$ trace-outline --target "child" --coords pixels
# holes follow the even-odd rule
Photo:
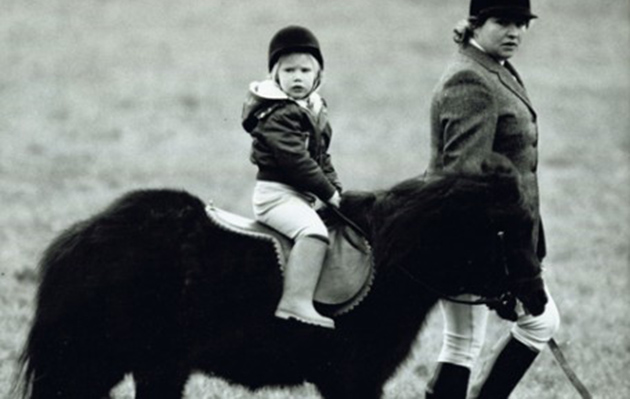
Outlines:
[[[298,26],[289,26],[277,32],[270,42],[268,65],[270,76],[268,80],[251,83],[243,111],[243,126],[253,139],[251,161],[258,166],[257,180],[253,196],[253,209],[257,220],[270,226],[294,240],[294,246],[290,254],[284,273],[284,284],[282,296],[274,316],[284,319],[293,319],[327,328],[334,328],[334,321],[318,313],[313,304],[313,296],[317,285],[328,244],[328,233],[326,227],[314,209],[316,199],[339,207],[341,186],[327,152],[332,132],[326,116],[326,106],[322,98],[316,92],[321,83],[324,62],[317,39],[309,30]]]

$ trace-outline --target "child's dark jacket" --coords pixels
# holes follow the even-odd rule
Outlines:
[[[298,104],[270,82],[265,82],[260,84],[253,83],[243,109],[242,122],[244,128],[253,138],[251,161],[259,167],[257,180],[272,181],[287,184],[300,191],[311,192],[324,201],[330,199],[336,190],[341,191],[341,185],[332,164],[328,149],[332,136],[332,130],[327,119],[324,103],[316,113]]]

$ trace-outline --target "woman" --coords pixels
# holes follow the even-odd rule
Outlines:
[[[431,157],[428,173],[450,170],[467,170],[479,167],[479,163],[490,151],[506,155],[514,164],[521,175],[525,198],[535,218],[532,240],[540,261],[545,256],[545,243],[540,219],[537,174],[537,152],[538,136],[535,112],[519,76],[508,60],[516,53],[532,19],[537,17],[531,13],[529,0],[471,0],[469,18],[455,30],[455,40],[459,46],[459,51],[446,70],[435,90],[431,110]],[[540,270],[532,270],[532,275],[538,275],[521,286],[515,303],[497,310],[502,317],[516,321],[510,333],[493,351],[493,358],[485,364],[479,379],[471,394],[473,398],[506,399],[559,327],[559,316],[555,305],[540,276]],[[443,344],[434,376],[427,386],[426,398],[465,399],[467,394],[470,371],[482,347],[488,312],[488,308],[441,301],[444,324]],[[474,299],[463,295],[461,299]]]

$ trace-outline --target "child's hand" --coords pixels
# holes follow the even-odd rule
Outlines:
[[[327,204],[332,205],[338,208],[339,206],[340,208],[341,197],[338,191],[335,191],[331,198],[327,201]]]

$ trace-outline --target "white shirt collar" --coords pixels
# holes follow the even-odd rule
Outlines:
[[[470,38],[470,39],[469,43],[480,50],[485,53],[487,53],[487,52],[474,38]],[[502,65],[506,64],[505,63],[505,60],[496,60]]]

